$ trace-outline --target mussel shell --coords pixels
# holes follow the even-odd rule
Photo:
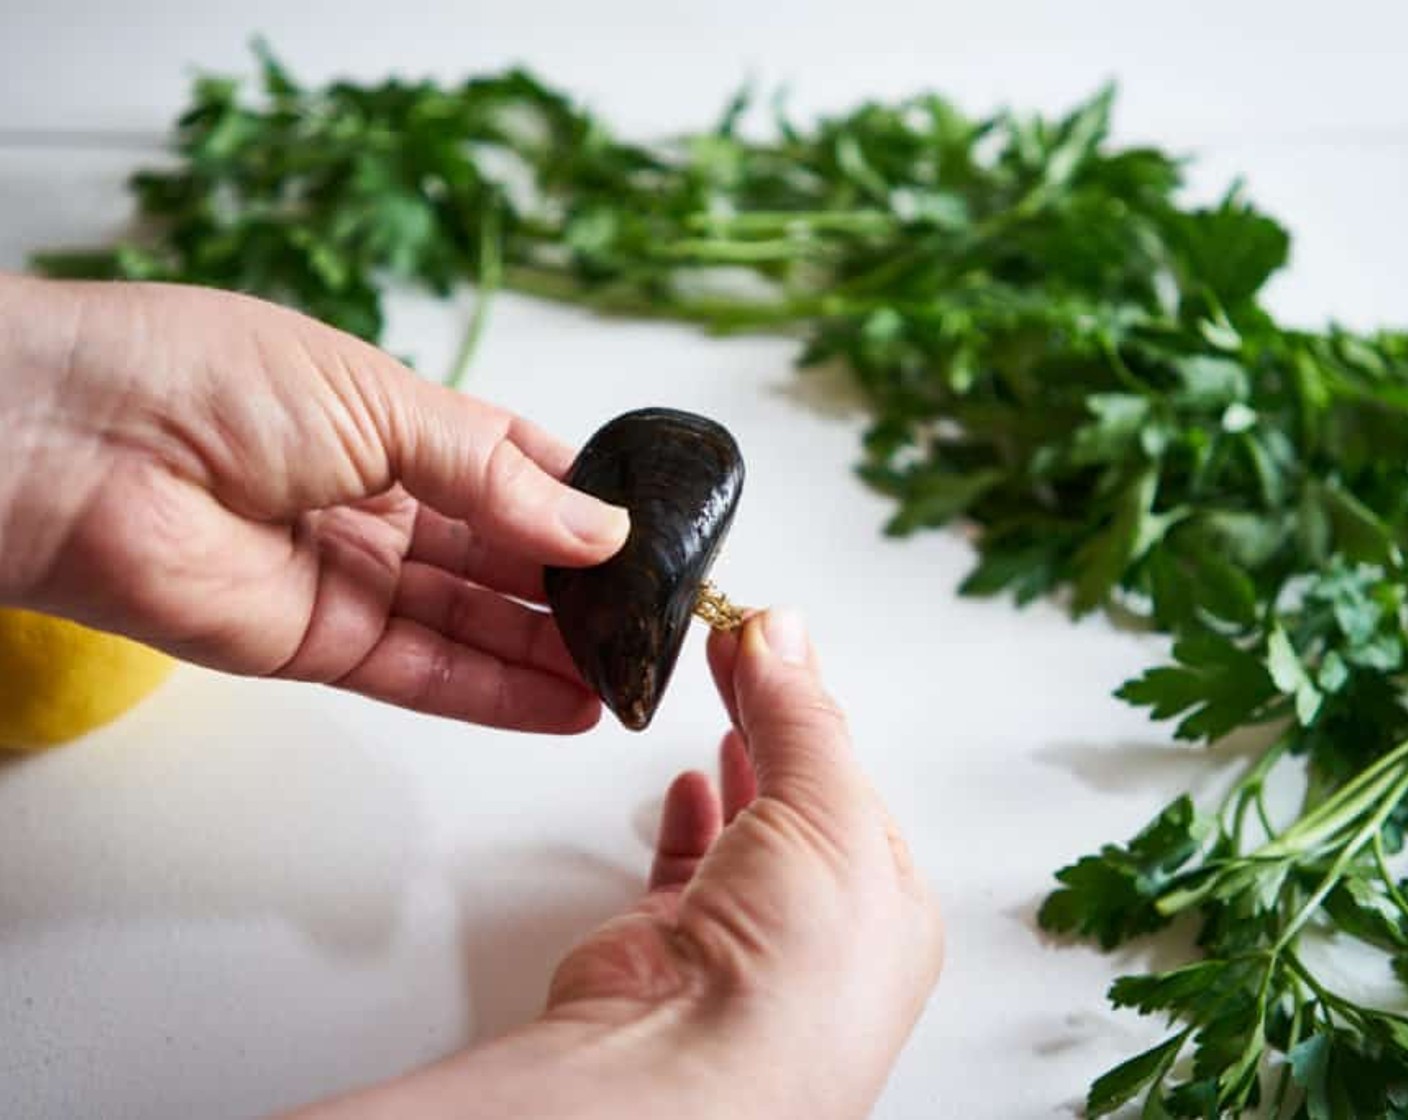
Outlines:
[[[624,547],[604,564],[585,569],[549,568],[545,574],[547,597],[567,647],[581,675],[627,728],[640,731],[649,724],[669,681],[685,637],[700,583],[705,579],[731,523],[744,481],[744,463],[736,442],[724,427],[700,415],[664,408],[649,408],[626,413],[603,426],[584,446],[567,476],[568,484],[630,511],[631,529]]]

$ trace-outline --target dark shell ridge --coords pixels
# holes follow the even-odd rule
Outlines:
[[[568,484],[629,510],[632,528],[623,549],[602,565],[585,569],[549,568],[545,576],[548,599],[565,642],[580,673],[627,728],[642,730],[648,725],[667,686],[686,635],[699,586],[706,577],[731,524],[744,479],[743,459],[729,431],[706,417],[661,407],[629,412],[607,423],[586,443],[567,476]]]

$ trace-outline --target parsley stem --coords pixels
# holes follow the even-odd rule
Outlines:
[[[1348,1020],[1357,1020],[1362,1016],[1363,1010],[1359,1005],[1325,987],[1292,949],[1288,947],[1281,953],[1281,960],[1313,993],[1325,1013],[1325,1026],[1332,1026],[1334,1021],[1329,1018],[1329,1012],[1336,1012]]]
[[[1357,818],[1365,804],[1373,802],[1392,779],[1393,770],[1408,757],[1408,741],[1404,741],[1363,770],[1317,806],[1304,812],[1296,822],[1280,834],[1277,840],[1261,849],[1263,853],[1278,855],[1306,850],[1322,839],[1331,836]]]
[[[830,232],[854,234],[882,234],[892,232],[898,224],[896,218],[885,210],[863,209],[847,211],[772,211],[756,210],[724,215],[701,213],[692,215],[686,223],[692,230],[713,235],[725,233],[742,234],[785,234],[795,230],[809,233]]]
[[[1279,1120],[1292,1083],[1292,1068],[1288,1061],[1283,1064],[1269,1111],[1271,1120]],[[1292,1000],[1292,1014],[1284,1050],[1288,1053],[1294,1049],[1301,1039],[1303,1005],[1299,997]],[[1297,989],[1300,982],[1293,975],[1291,983]]]
[[[1245,832],[1245,822],[1248,811],[1254,808],[1267,840],[1273,839],[1277,832],[1269,817],[1264,800],[1265,778],[1283,757],[1290,746],[1290,738],[1283,736],[1265,748],[1226,794],[1216,813],[1220,832],[1241,849]],[[1232,821],[1229,829],[1226,818],[1230,808],[1232,812]]]
[[[1408,742],[1401,745],[1322,803],[1318,810],[1251,852],[1236,859],[1206,863],[1196,885],[1173,890],[1159,898],[1155,905],[1160,914],[1172,916],[1215,895],[1229,883],[1256,876],[1257,865],[1273,865],[1301,860],[1359,821],[1370,806],[1379,806],[1371,822],[1378,829],[1408,790],[1408,771],[1394,770],[1408,754]],[[1374,834],[1363,824],[1349,841],[1356,851]],[[1291,926],[1297,928],[1308,914],[1292,919]],[[1369,774],[1369,782],[1359,780]],[[1340,866],[1335,879],[1343,874]],[[1330,882],[1326,892],[1335,884]]]
[[[1242,788],[1238,786],[1238,791],[1231,829],[1225,830],[1235,843],[1240,845],[1243,834],[1246,815],[1254,798],[1253,787]]]
[[[1270,838],[1276,834],[1276,830],[1270,818],[1264,795],[1264,787],[1258,784],[1254,792],[1254,801],[1259,821],[1267,837]]]
[[[476,301],[472,315],[453,363],[446,383],[452,388],[458,390],[462,388],[474,354],[487,324],[489,309],[503,279],[501,235],[497,207],[491,206],[485,209],[481,225],[479,273]]]
[[[838,303],[831,297],[819,297],[778,302],[748,302],[724,299],[672,297],[666,300],[627,288],[598,287],[587,289],[557,271],[526,266],[514,266],[507,269],[505,286],[523,294],[574,306],[584,307],[601,314],[629,316],[633,318],[691,322],[716,331],[779,329],[812,316],[839,313]]]
[[[1148,398],[1153,395],[1150,386],[1138,378],[1129,367],[1114,339],[1104,338],[1101,342],[1102,349],[1112,369],[1121,383],[1134,394]]]
[[[1265,1022],[1270,991],[1275,969],[1275,961],[1273,956],[1267,962],[1258,991],[1256,1009],[1256,1028],[1248,1034],[1246,1045],[1235,1065],[1230,1067],[1223,1075],[1222,1082],[1230,1088],[1240,1087],[1244,1099],[1253,1082],[1248,1081],[1258,1066],[1265,1051]]]
[[[1382,831],[1373,837],[1373,853],[1377,869],[1381,877],[1386,894],[1398,910],[1401,916],[1408,917],[1408,900],[1404,897],[1387,865],[1387,861],[1383,846]]]
[[[659,256],[672,261],[688,261],[693,263],[734,264],[758,264],[791,261],[827,252],[825,243],[802,239],[784,237],[762,241],[744,241],[702,238],[677,240],[656,250]]]
[[[1286,753],[1292,743],[1289,737],[1283,736],[1276,740],[1261,753],[1238,782],[1234,790],[1251,787],[1260,787],[1269,773]]]
[[[1408,774],[1403,774],[1378,803],[1378,807],[1344,846],[1316,889],[1281,934],[1273,948],[1273,953],[1278,953],[1293,941],[1297,933],[1343,876],[1346,869],[1363,848],[1377,833],[1408,792]]]

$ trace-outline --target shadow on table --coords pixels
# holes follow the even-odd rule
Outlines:
[[[822,417],[833,419],[846,419],[865,414],[868,405],[864,393],[844,363],[830,362],[797,371],[771,389],[773,393]]]
[[[1091,789],[1104,793],[1125,793],[1146,790],[1181,790],[1208,777],[1210,771],[1218,771],[1227,760],[1211,761],[1205,748],[1184,744],[1128,742],[1116,744],[1056,743],[1041,747],[1032,753],[1032,758],[1039,763],[1067,772]]]
[[[414,791],[404,775],[356,742],[346,729],[290,687],[183,669],[159,693],[124,718],[75,745],[6,763],[0,770],[0,939],[24,936],[40,929],[138,920],[282,918],[322,946],[339,953],[364,956],[386,947],[395,929],[421,831]]]
[[[591,931],[632,904],[644,889],[643,876],[592,854],[568,848],[544,848],[502,854],[489,874],[481,865],[467,863],[465,879],[458,885],[465,950],[467,1001],[472,1014],[473,1041],[484,1041],[535,1018],[542,1011],[552,973],[564,956]]]
[[[1281,732],[1278,726],[1253,727],[1232,735],[1212,747],[1188,742],[1129,742],[1112,744],[1056,743],[1037,749],[1032,756],[1036,761],[1070,773],[1086,785],[1101,792],[1117,793],[1148,789],[1168,790],[1170,799],[1187,790],[1197,795],[1206,789],[1217,787],[1229,773],[1249,764]]]

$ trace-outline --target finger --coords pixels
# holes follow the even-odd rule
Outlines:
[[[514,441],[534,462],[555,479],[561,479],[567,474],[575,458],[575,451],[571,446],[525,418],[515,416],[512,437]]]
[[[408,618],[393,618],[372,653],[336,685],[400,706],[489,726],[523,731],[565,734],[585,731],[599,722],[601,708],[597,698],[581,685],[540,669],[508,664],[486,652],[464,646]]]
[[[554,474],[564,469],[561,452],[553,449],[539,430],[507,412],[409,374],[396,380],[398,391],[386,437],[396,477],[411,492],[446,516],[471,522],[493,546],[540,564],[579,566],[602,562],[621,548],[629,530],[627,512],[565,485]],[[546,467],[533,459],[535,452],[548,458]]]
[[[506,663],[542,670],[582,683],[551,614],[511,601],[500,594],[459,579],[441,569],[414,561],[403,564],[392,613],[416,622],[457,643],[478,649]]]
[[[740,729],[746,739],[756,773],[759,793],[779,800],[829,830],[852,820],[870,805],[867,786],[853,758],[845,716],[820,684],[811,647],[800,616],[790,611],[771,610],[744,624],[734,674]]]
[[[757,780],[745,741],[737,729],[732,729],[725,735],[720,751],[720,781],[722,792],[722,805],[725,824],[731,823],[735,817],[753,801],[757,792]]]
[[[649,884],[651,891],[682,886],[688,882],[722,828],[722,813],[719,799],[706,775],[696,772],[686,772],[674,780],[666,796]]]
[[[545,598],[542,566],[494,547],[482,533],[477,532],[465,521],[448,518],[421,503],[406,558],[435,566],[472,582],[527,601],[542,602]]]
[[[706,645],[708,663],[717,689],[734,727],[739,725],[739,717],[734,679],[739,647],[739,632],[714,630],[710,634]]]

